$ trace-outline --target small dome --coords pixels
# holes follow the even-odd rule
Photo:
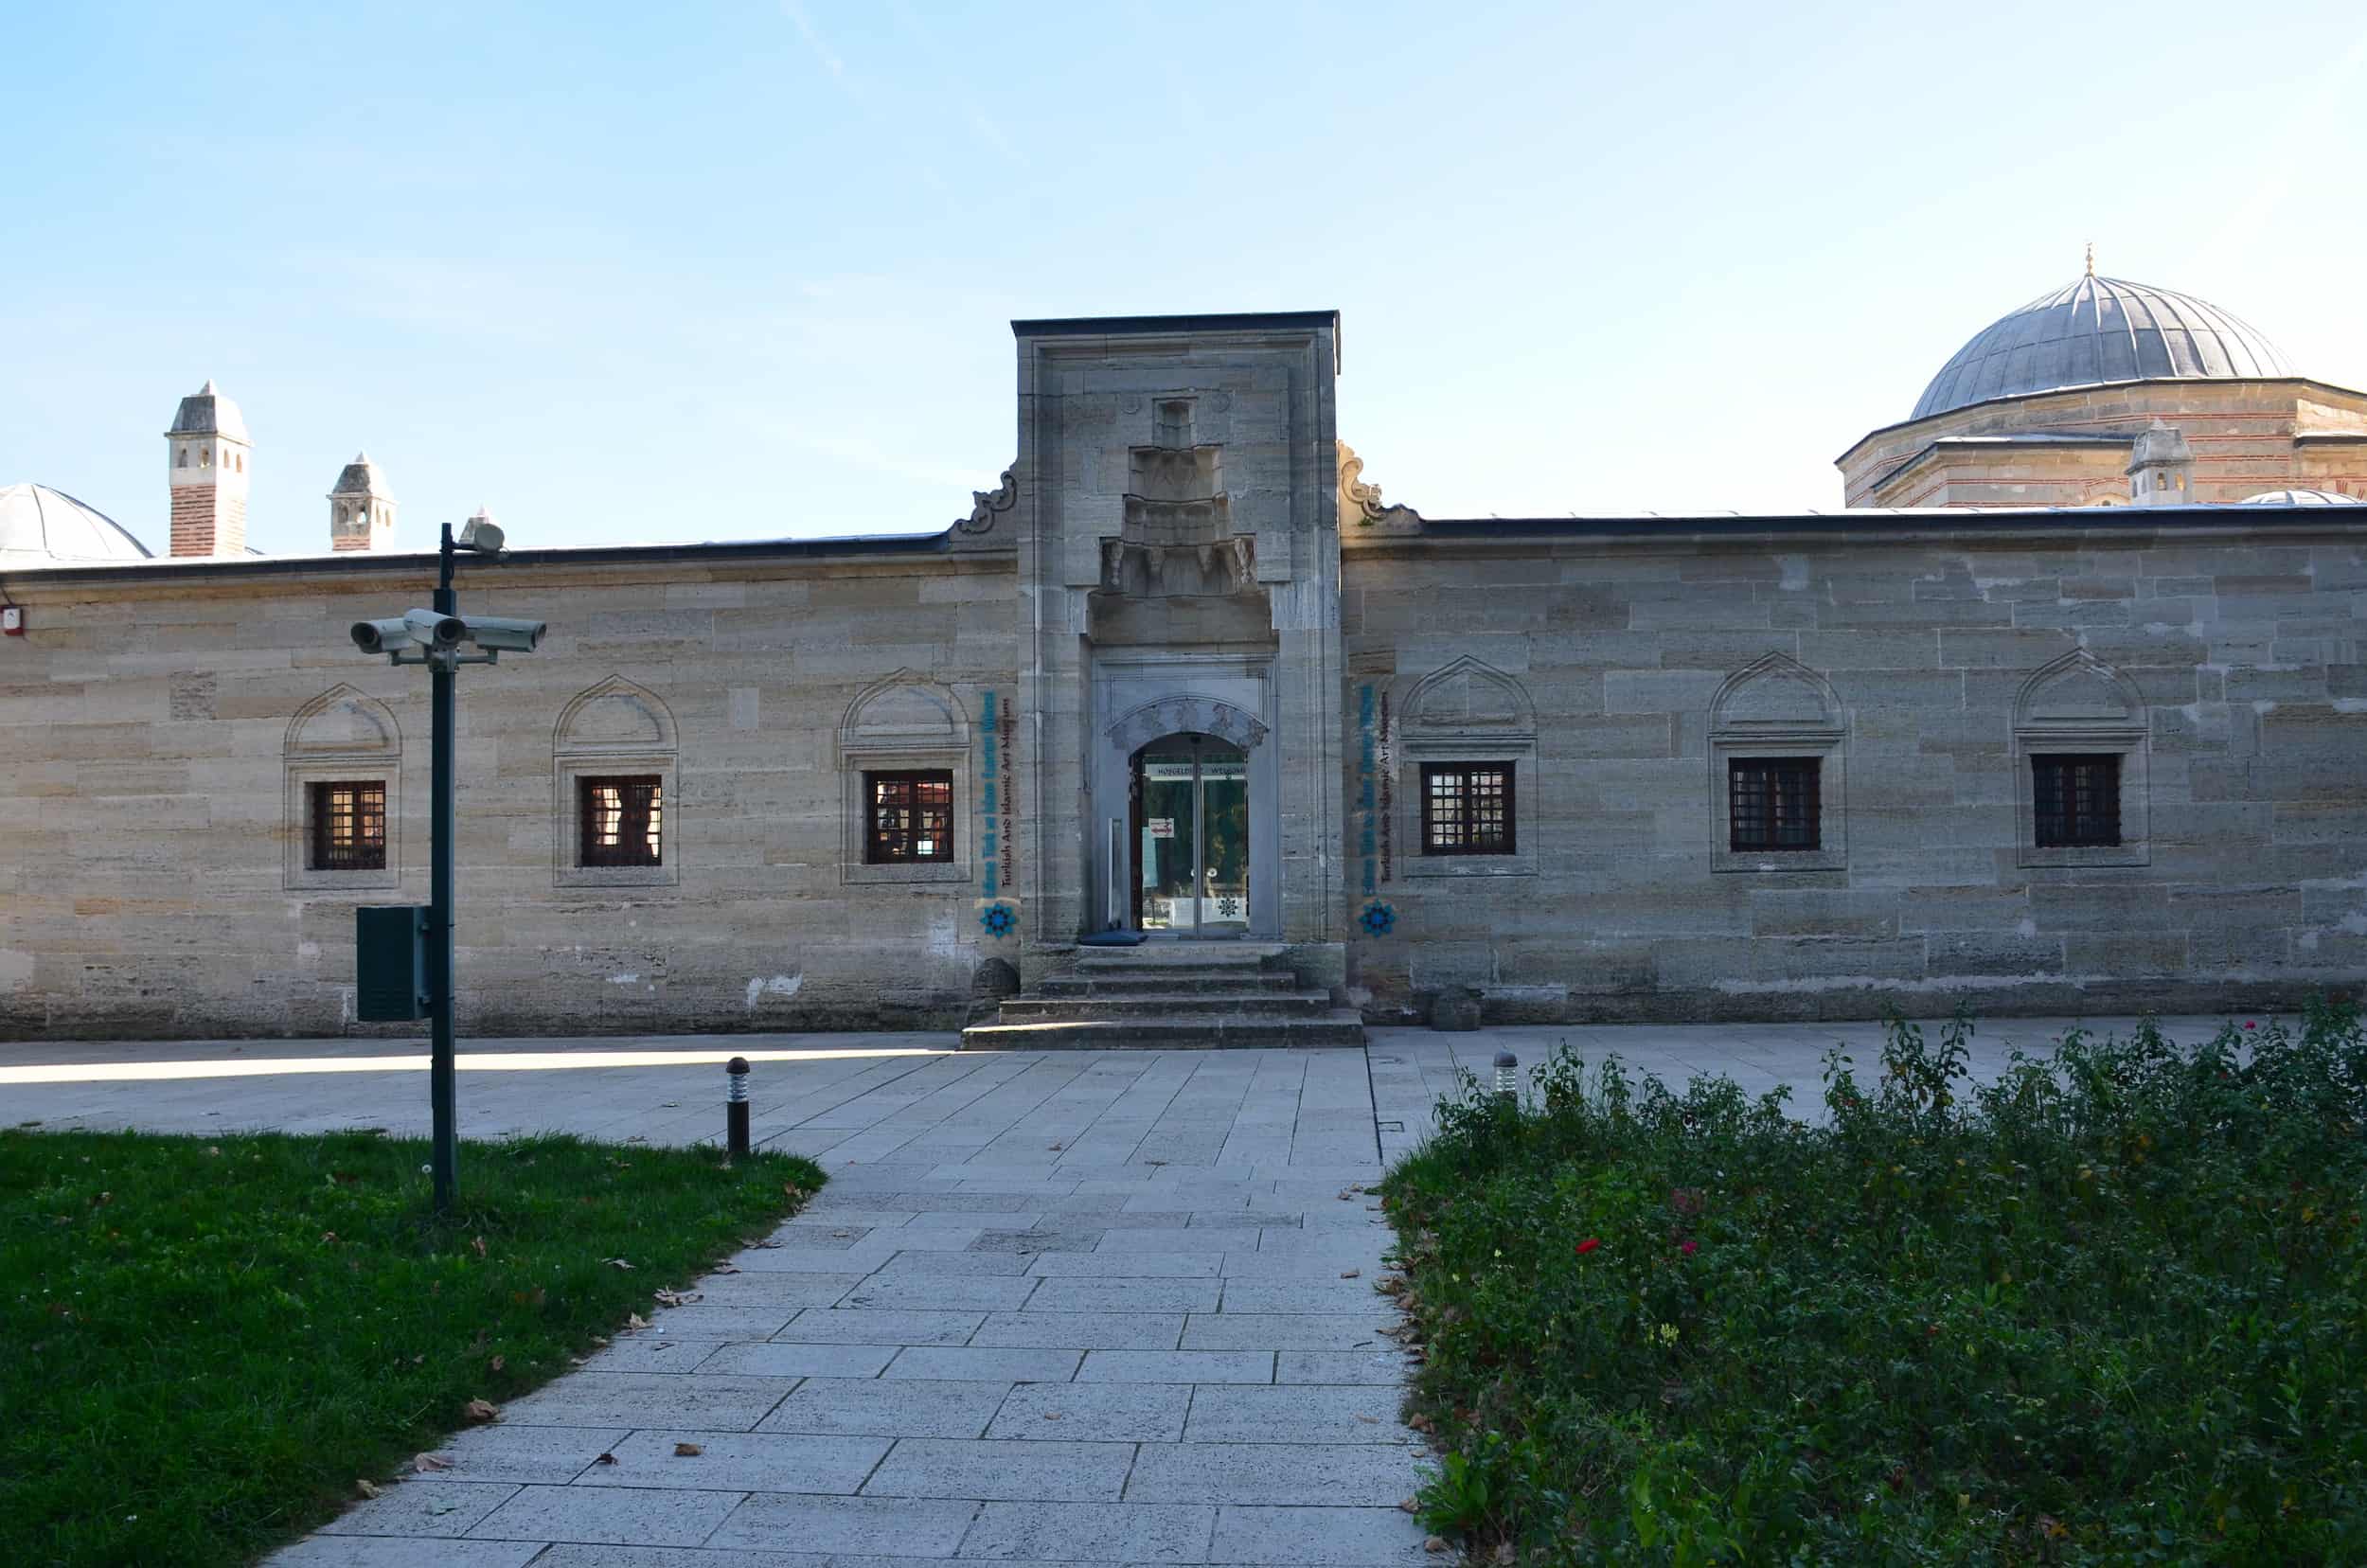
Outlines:
[[[2107,383],[2157,379],[2249,379],[2285,377],[2296,374],[2281,351],[2255,329],[2213,305],[2162,288],[2091,275],[2028,304],[1985,328],[1958,350],[1927,387],[1910,418],[1919,419],[1989,400]]]
[[[2367,499],[2337,492],[2306,489],[2285,489],[2262,492],[2246,497],[2241,504],[2270,506],[2349,506],[2367,505]]]
[[[195,435],[215,435],[252,445],[240,411],[233,401],[218,392],[210,378],[199,391],[181,400],[173,423],[166,434],[169,436]]]
[[[56,564],[150,560],[152,553],[118,524],[73,497],[41,485],[22,484],[0,488],[0,568],[26,569]]]

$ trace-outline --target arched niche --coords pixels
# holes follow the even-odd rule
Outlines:
[[[617,674],[578,692],[561,710],[553,731],[553,879],[558,887],[660,886],[679,884],[685,816],[679,787],[678,731],[669,706],[655,691]],[[585,842],[586,816],[605,791],[630,790],[636,804],[647,799],[655,815],[656,863],[605,864]],[[609,794],[612,824],[615,797]]]
[[[2017,862],[2023,866],[2132,866],[2149,864],[2150,725],[2148,706],[2131,678],[2084,649],[2073,649],[2033,671],[2017,691],[2012,713],[2012,762],[2016,782]],[[2047,758],[2109,758],[2118,781],[2118,844],[2038,845],[2038,772]]]
[[[1193,733],[1210,735],[1247,752],[1254,752],[1268,736],[1268,726],[1255,715],[1231,703],[1208,696],[1186,694],[1165,697],[1138,704],[1120,715],[1106,727],[1105,736],[1122,752],[1130,755],[1152,741],[1171,734]]]
[[[554,732],[554,755],[610,752],[648,753],[673,752],[676,748],[676,728],[670,710],[662,699],[648,688],[619,676],[613,676],[577,695],[562,710]]]
[[[1848,713],[1827,678],[1788,654],[1772,650],[1732,673],[1713,697],[1708,715],[1710,864],[1714,872],[1757,875],[1842,869],[1846,866]],[[1753,791],[1772,789],[1766,776],[1772,768],[1813,782],[1814,843],[1773,848],[1736,831],[1736,799],[1751,800]]]
[[[951,686],[905,668],[870,684],[854,697],[842,718],[838,739],[842,784],[842,881],[847,884],[967,883],[970,876],[972,837],[971,728],[967,706]],[[872,831],[876,812],[924,810],[911,793],[924,788],[946,804],[925,806],[926,811],[944,811],[942,859],[886,858]]]
[[[851,702],[841,722],[841,745],[873,753],[899,749],[937,750],[968,747],[970,727],[966,707],[950,688],[906,668],[871,684]]]
[[[283,885],[292,890],[371,889],[400,886],[401,872],[400,846],[401,763],[401,730],[394,711],[380,700],[342,682],[307,703],[291,718],[283,741]],[[356,820],[369,824],[368,844],[358,855],[348,836]],[[346,824],[333,854],[326,831],[331,818]],[[357,858],[376,864],[351,864]]]
[[[1393,876],[1412,879],[1535,875],[1538,868],[1537,837],[1544,816],[1538,764],[1538,724],[1535,704],[1519,679],[1468,654],[1425,673],[1397,681],[1381,728],[1386,763],[1379,770],[1388,799],[1379,804],[1391,835],[1381,858]],[[1443,786],[1450,795],[1496,788],[1499,775],[1509,778],[1509,845],[1500,849],[1452,851],[1432,841],[1424,811],[1425,797]]]

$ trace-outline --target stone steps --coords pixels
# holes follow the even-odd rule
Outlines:
[[[1046,977],[1035,991],[1001,1003],[995,1022],[965,1029],[961,1042],[965,1050],[1132,1049],[1347,1046],[1364,1043],[1363,1025],[1355,1010],[1334,1007],[1328,991],[1308,988],[1283,961],[1283,950],[1269,944],[1216,941],[1143,944],[1134,948],[1080,950],[1072,973]]]
[[[1134,995],[1176,994],[1184,983],[1199,985],[1198,978],[1162,970],[1157,972],[1096,972],[1044,978],[1038,989],[1046,998],[1093,997],[1120,998]],[[1225,989],[1248,994],[1290,993],[1300,990],[1298,978],[1288,971],[1263,971],[1223,975]]]
[[[1247,993],[1165,990],[1133,994],[1077,996],[1050,994],[1004,1001],[999,1007],[999,1021],[1006,1024],[1104,1019],[1114,1020],[1229,1014],[1249,1018],[1328,1016],[1333,1005],[1326,992],[1280,989]]]
[[[962,1032],[963,1050],[1148,1049],[1190,1049],[1232,1047],[1361,1046],[1366,1039],[1361,1016],[1352,1009],[1341,1008],[1314,1017],[1263,1018],[1223,1014],[1120,1020],[1102,1019],[974,1025]]]

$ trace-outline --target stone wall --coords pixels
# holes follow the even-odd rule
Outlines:
[[[1420,534],[1346,534],[1344,601],[1351,877],[1377,849],[1389,863],[1359,908],[1385,905],[1386,936],[1357,933],[1352,979],[1372,1020],[1419,1016],[1445,989],[1478,987],[1492,1021],[1865,1017],[1890,1007],[1941,1012],[1962,996],[1984,1012],[2210,1009],[2290,1002],[2316,988],[2356,991],[2367,975],[2367,533],[2279,517],[2273,527],[2148,527],[2117,511],[2114,526],[2081,532],[1952,519],[1941,529],[1798,523],[1786,532],[1586,534],[1579,526],[1426,525]],[[1776,722],[1771,754],[1814,752],[1826,737],[1826,853],[1764,871],[1715,839],[1720,692],[1753,669],[1786,694],[1772,706],[1730,708],[1729,726]],[[1522,757],[1521,703],[1533,704],[1533,779],[1522,778],[1518,853],[1490,867],[1423,865],[1411,797],[1427,723],[1433,755]],[[2028,849],[2027,757],[2051,724],[2079,746],[2127,743],[2131,846],[2111,864],[2045,864]],[[1357,718],[1367,688],[1388,722],[1375,759],[1396,811],[1386,827],[1361,807]]]
[[[2130,442],[2157,418],[2176,426],[2187,436],[2196,454],[2195,499],[2200,503],[2235,502],[2261,491],[2317,483],[2331,466],[2295,444],[2296,433],[2367,433],[2367,397],[2305,380],[2174,380],[2130,383],[1997,400],[1871,432],[1837,460],[1843,481],[1846,507],[1942,505],[1932,487],[1946,474],[1947,504],[2005,506],[2083,505],[2093,497],[2094,466],[2073,458],[2056,458],[2056,472],[2037,454],[1941,445],[1953,438],[2044,433],[2114,436]]]
[[[849,882],[841,726],[858,697],[891,676],[916,686],[912,712],[959,714],[974,770],[987,690],[1006,705],[1015,688],[1010,556],[905,550],[829,556],[810,548],[780,553],[602,552],[463,567],[463,610],[544,618],[552,629],[539,651],[460,672],[457,957],[464,1033],[958,1025],[979,960],[996,948],[978,921],[978,790],[969,786],[961,881]],[[427,602],[432,560],[257,562],[11,575],[31,631],[0,651],[0,1035],[163,1037],[420,1031],[352,1023],[353,907],[428,899],[428,675],[356,652],[347,623]],[[563,778],[569,749],[667,777],[665,874],[637,882],[570,876]],[[393,823],[389,874],[308,875],[296,839],[304,779],[367,775],[383,766]],[[890,703],[885,745],[918,733]]]

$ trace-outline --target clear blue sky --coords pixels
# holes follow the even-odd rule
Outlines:
[[[1925,382],[1978,327],[2075,276],[2091,237],[2103,272],[2198,294],[2263,328],[2307,374],[2366,386],[2367,14],[2352,0],[2269,5],[1807,6],[931,5],[920,0],[725,5],[5,5],[8,238],[0,241],[0,482],[40,481],[75,493],[163,547],[166,428],[178,398],[211,376],[241,404],[256,440],[250,542],[272,553],[326,547],[326,490],[358,447],[381,460],[402,505],[400,546],[488,502],[521,544],[935,529],[1014,454],[1012,316],[1337,308],[1345,312],[1341,428],[1389,494],[1437,516],[1839,506],[1832,458],[1866,429],[1905,417]]]

